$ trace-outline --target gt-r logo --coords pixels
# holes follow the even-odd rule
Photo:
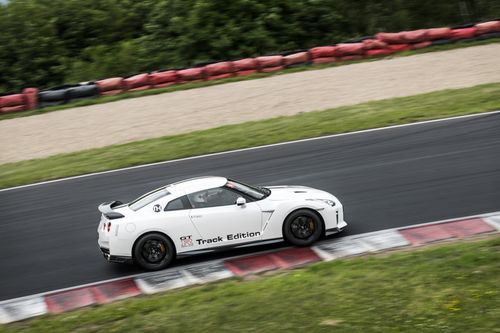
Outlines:
[[[187,235],[189,236],[181,236],[180,239],[181,243],[181,247],[189,247],[193,246],[192,235]]]
[[[160,212],[161,210],[161,206],[158,204],[157,204],[153,206],[153,211],[156,212]]]

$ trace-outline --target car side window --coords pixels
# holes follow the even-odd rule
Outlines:
[[[173,200],[168,203],[165,208],[164,211],[173,211],[177,210],[190,209],[191,207],[189,201],[186,196],[184,196]]]
[[[222,187],[210,189],[188,194],[188,198],[193,208],[204,208],[221,206],[232,205],[236,204],[236,199],[241,195],[226,188]]]

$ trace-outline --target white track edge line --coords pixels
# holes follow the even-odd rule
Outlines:
[[[155,274],[172,270],[184,270],[193,266],[204,265],[214,262],[221,262],[251,255],[263,254],[291,248],[293,246],[288,246],[277,249],[271,249],[263,251],[258,251],[254,253],[232,256],[221,259],[217,259],[176,267],[172,267],[162,271],[152,272],[146,272],[94,282],[50,291],[0,301],[0,306],[11,302],[38,297],[43,297],[48,295],[71,290],[95,286],[107,283],[121,280],[141,278],[143,276]],[[357,238],[388,231],[395,231],[429,225],[452,222],[472,218],[481,218],[483,219],[491,216],[500,215],[500,211],[499,211],[485,213],[453,218],[411,225],[407,226],[384,229],[370,232],[346,236],[350,238]],[[314,244],[311,247],[330,242],[335,239],[328,239],[330,240],[321,241]]]
[[[91,173],[51,180],[1,189],[0,192],[2,192],[30,187],[65,181],[105,174],[124,171],[160,165],[185,161],[216,156],[235,153],[268,148],[285,145],[320,140],[344,136],[374,132],[391,129],[414,126],[440,122],[451,121],[459,119],[471,118],[483,116],[500,113],[500,109],[495,111],[492,111],[458,116],[428,120],[405,124],[394,125],[383,127],[373,128],[350,132],[296,140],[288,141],[265,145],[238,149],[188,157],[151,163],[128,167]]]

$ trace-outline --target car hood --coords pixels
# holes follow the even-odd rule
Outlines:
[[[333,195],[327,192],[309,187],[303,186],[264,186],[272,191],[270,195],[269,195],[268,199],[274,201],[278,201],[300,199],[334,199]]]

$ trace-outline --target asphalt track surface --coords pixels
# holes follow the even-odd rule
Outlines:
[[[320,188],[336,194],[344,204],[348,228],[344,234],[354,234],[432,221],[500,210],[500,112],[471,118],[464,118],[333,137],[186,160],[54,182],[0,192],[0,254],[0,300],[109,279],[142,272],[133,265],[108,264],[102,257],[97,246],[98,203],[113,199],[128,201],[152,189],[171,182],[200,175],[222,175],[257,184],[299,184]],[[283,244],[274,244],[193,257],[177,260],[177,266],[277,247]]]

